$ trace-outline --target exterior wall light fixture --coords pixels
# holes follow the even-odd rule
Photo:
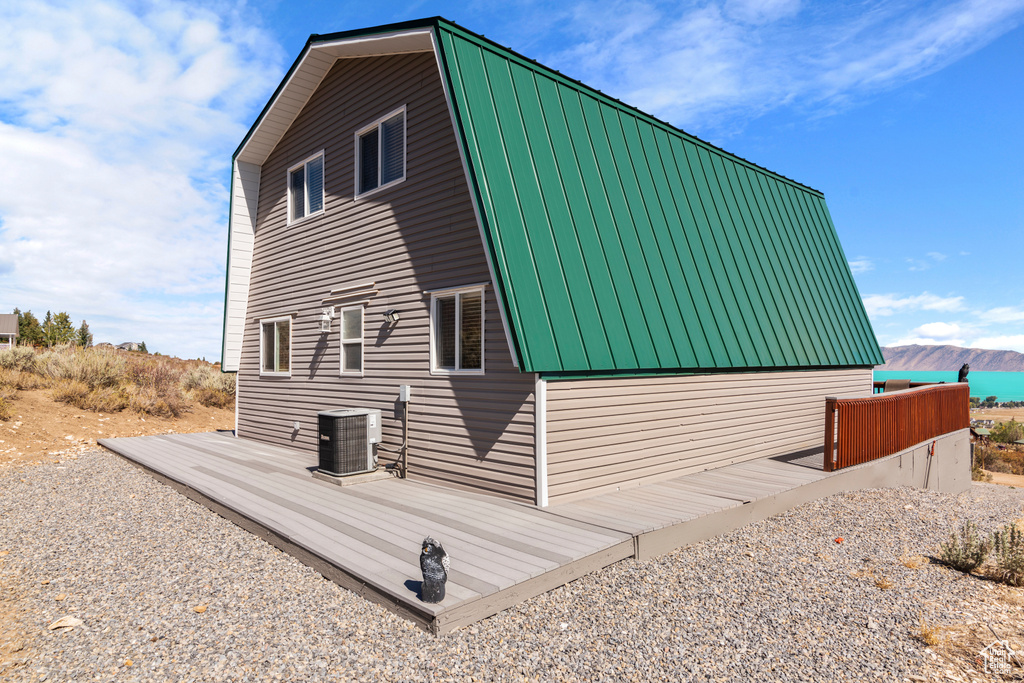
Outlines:
[[[400,318],[400,313],[395,309],[389,309],[383,313],[385,320],[389,323],[396,323]]]

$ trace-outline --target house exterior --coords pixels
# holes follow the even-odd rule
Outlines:
[[[237,373],[236,436],[316,452],[318,411],[336,408],[380,408],[385,445],[393,451],[403,442],[399,385],[410,385],[408,477],[544,506],[749,459],[822,447],[825,395],[871,395],[873,366],[884,362],[821,193],[745,161],[445,20],[438,18],[312,37],[233,156],[222,370]]]
[[[19,333],[18,314],[0,314],[0,350],[12,348],[16,345]]]

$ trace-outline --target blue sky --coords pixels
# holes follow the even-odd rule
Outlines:
[[[87,320],[98,341],[146,340],[149,349],[184,357],[219,359],[230,156],[311,33],[326,33],[439,14],[768,168],[823,191],[881,344],[942,343],[1024,351],[1024,67],[1024,1],[808,3],[797,0],[727,0],[699,3],[491,1],[472,3],[326,3],[272,0],[189,2],[27,2],[0,6],[0,21],[10,35],[0,46],[0,309],[67,310],[75,321]]]

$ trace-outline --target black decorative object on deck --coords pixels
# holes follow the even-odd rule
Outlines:
[[[967,378],[970,367],[968,363],[964,363],[959,371],[958,379],[958,383],[968,382]]]
[[[423,540],[420,558],[420,565],[423,577],[421,593],[421,601],[429,603],[439,603],[445,598],[445,586],[450,565],[450,558],[441,544],[430,537]]]

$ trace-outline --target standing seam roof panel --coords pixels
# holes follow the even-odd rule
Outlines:
[[[565,193],[553,150],[553,135],[543,134],[554,129],[548,109],[541,104],[536,77],[525,70],[513,73],[513,84],[517,97],[524,128],[525,146],[530,153],[539,199],[534,209],[538,214],[537,227],[546,222],[548,229],[542,238],[551,240],[551,251],[548,256],[560,263],[564,273],[586,272],[586,267],[581,256],[568,199]],[[591,281],[589,276],[581,278],[565,278],[565,287],[568,293],[567,310],[548,314],[564,316],[575,323],[574,333],[579,339],[578,352],[583,354],[583,361],[589,366],[607,367],[612,363]],[[547,126],[542,130],[525,134],[528,121],[544,120]],[[566,359],[562,348],[562,364],[579,365],[580,359]],[[544,222],[538,219],[542,209],[544,213]]]
[[[681,225],[677,222],[669,223],[667,209],[672,205],[663,201],[664,189],[660,187],[652,167],[652,160],[661,161],[651,126],[632,118],[635,125],[626,125],[627,139],[635,133],[637,137],[634,144],[645,153],[632,155],[634,173],[642,188],[644,215],[650,225],[660,252],[661,264],[665,269],[675,296],[675,307],[665,312],[670,327],[675,319],[683,333],[675,336],[677,353],[688,359],[693,366],[713,366],[714,361],[703,331],[690,285],[685,276],[676,252],[674,232],[680,232]],[[684,339],[687,345],[682,345]]]
[[[438,44],[482,225],[523,371],[566,373],[688,371],[868,366],[882,361],[880,352],[821,194],[752,165],[444,21],[437,20]]]
[[[586,244],[592,242],[591,249],[599,250],[607,267],[608,283],[611,289],[601,303],[606,307],[614,307],[619,313],[616,323],[621,319],[621,327],[613,326],[606,332],[613,354],[614,367],[642,367],[641,359],[655,359],[653,340],[650,335],[641,309],[639,292],[632,273],[627,266],[626,254],[619,233],[600,232],[598,225],[612,220],[611,211],[600,170],[595,146],[591,132],[585,124],[583,96],[576,90],[571,98],[565,95],[566,88],[560,85],[560,100],[568,127],[579,134],[570,136],[570,143],[574,151],[579,181],[582,192],[580,203],[571,207],[575,217],[584,212],[590,218],[587,238],[581,232],[581,243]],[[617,347],[616,341],[626,342],[622,347]],[[624,366],[623,356],[629,364]]]

